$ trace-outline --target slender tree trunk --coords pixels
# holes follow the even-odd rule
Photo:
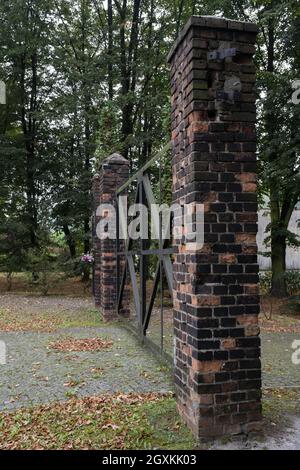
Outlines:
[[[109,100],[113,100],[113,68],[112,64],[113,42],[113,17],[112,0],[108,0],[108,90]]]
[[[176,23],[176,37],[178,36],[180,29],[180,27],[182,19],[183,8],[184,4],[184,0],[180,0],[178,9],[178,13]]]
[[[122,153],[125,158],[129,157],[131,143],[127,140],[133,133],[133,116],[134,104],[131,96],[128,103],[128,93],[130,92],[134,94],[136,86],[136,66],[135,66],[138,43],[138,39],[140,18],[140,12],[141,0],[134,0],[132,18],[132,24],[128,49],[126,47],[125,32],[125,28],[127,8],[127,0],[123,0],[123,5],[121,10],[120,8],[120,40],[121,62],[120,66],[122,79],[122,96],[125,97],[125,104],[122,110],[122,127],[121,129],[123,142],[122,149]]]
[[[287,296],[287,289],[285,276],[286,268],[286,242],[285,237],[274,237],[271,242],[272,258],[272,285],[271,294],[275,297],[279,297],[279,298]]]
[[[81,38],[81,52],[84,62],[82,66],[82,72],[83,78],[82,87],[84,103],[84,153],[85,157],[84,166],[84,171],[88,181],[91,177],[90,173],[91,157],[92,153],[92,126],[90,118],[91,114],[92,102],[88,87],[88,83],[86,83],[85,76],[87,64],[86,62],[87,58],[86,41],[86,21],[87,23],[86,8],[87,4],[83,1],[82,6],[82,18],[81,29],[82,33]],[[83,243],[84,245],[84,253],[88,253],[90,250],[90,221],[89,217],[90,209],[89,203],[86,207],[87,211],[83,221],[84,235]],[[85,194],[88,202],[90,199],[90,192],[88,188]],[[84,273],[84,280],[86,280],[86,273]]]
[[[75,258],[76,256],[76,244],[74,239],[67,224],[63,224],[63,229],[66,239],[69,249],[71,258]]]
[[[28,228],[31,247],[34,248],[37,246],[37,228],[38,224],[37,219],[36,194],[35,169],[36,164],[35,159],[36,123],[33,115],[36,110],[37,102],[37,55],[33,54],[31,57],[31,71],[32,75],[31,84],[30,107],[28,113],[26,107],[26,87],[25,83],[26,69],[26,58],[24,54],[20,58],[20,77],[21,99],[21,120],[24,139],[24,143],[26,151],[26,191],[27,206]]]
[[[88,253],[90,250],[90,228],[89,219],[87,216],[84,221],[84,253]]]
[[[280,208],[280,197],[277,176],[270,175],[269,181],[270,191],[271,225],[271,250],[272,272],[272,281],[271,294],[276,297],[284,297],[287,295],[287,291],[285,275],[286,267],[286,236],[278,234],[279,228],[287,227],[282,218],[283,213]],[[274,18],[270,18],[268,21],[268,42],[267,49],[268,53],[267,62],[267,70],[270,74],[275,72],[274,62],[275,60],[275,31]],[[274,139],[276,130],[273,123],[277,121],[272,117],[272,113],[269,113],[267,117],[266,127],[270,141]],[[276,150],[270,154],[269,159],[271,165],[277,158]]]
[[[286,270],[286,259],[285,261],[286,253],[286,241],[285,237],[280,237],[273,235],[271,230],[271,251],[272,273],[272,279],[271,294],[276,297],[287,297],[287,290],[285,274]]]

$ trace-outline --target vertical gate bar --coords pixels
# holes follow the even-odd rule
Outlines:
[[[95,263],[94,261],[92,268],[92,294],[94,298],[95,292]],[[92,237],[93,243],[94,245],[95,231],[95,220],[94,213],[91,219],[92,225]],[[92,253],[95,259],[95,254],[93,251]],[[93,206],[93,211],[95,212],[95,208]],[[94,206],[95,204],[92,205]]]
[[[129,264],[130,262],[130,258],[128,254],[128,251],[130,251],[132,243],[132,239],[127,234],[128,238],[127,237],[125,242],[125,240],[123,240],[122,249],[124,259],[123,260],[124,267],[122,271],[122,276],[121,273],[121,268],[120,270],[120,274],[119,293],[117,301],[118,301],[118,310],[120,310],[120,305],[122,304],[124,291],[125,290],[126,290],[125,284],[126,286],[127,267],[128,265],[128,270],[130,274]],[[135,203],[139,202],[140,187],[137,184],[137,188],[135,196]],[[119,232],[120,230],[120,211],[119,213]],[[120,195],[120,192],[117,193]],[[127,214],[126,217],[127,219]]]
[[[120,279],[120,257],[119,252],[120,252],[119,231],[119,195],[116,195],[116,247],[115,245],[116,253],[116,302],[117,314],[119,314],[119,305],[118,298],[119,300]]]
[[[164,334],[164,322],[163,299],[163,262],[162,251],[163,247],[162,236],[162,211],[160,211],[159,214],[159,253],[160,275],[160,309],[161,339],[160,343],[161,349],[161,353],[163,352],[164,344],[163,334]],[[160,191],[159,198],[159,204],[161,207],[162,201],[162,185],[161,172],[162,156],[160,156],[159,163],[159,187]]]
[[[146,274],[146,269],[147,255],[143,254],[143,250],[147,248],[146,247],[145,241],[142,237],[142,233],[141,232],[140,243],[140,247],[141,251],[140,256],[140,290],[141,300],[140,304],[141,308],[141,313],[140,317],[141,321],[140,325],[140,333],[143,339],[144,336],[143,325],[145,319],[146,313],[146,281],[147,283]],[[143,185],[143,180],[141,176],[138,184],[140,185],[139,198],[139,203],[145,205],[145,193]]]

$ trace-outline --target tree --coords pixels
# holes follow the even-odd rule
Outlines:
[[[291,102],[292,91],[291,84],[293,80],[295,71],[299,70],[299,58],[290,43],[292,34],[294,42],[298,42],[294,32],[299,28],[299,19],[295,13],[293,2],[282,3],[278,1],[265,2],[259,14],[260,22],[266,45],[266,51],[264,55],[265,69],[259,74],[261,91],[265,97],[260,122],[260,157],[264,169],[261,175],[263,186],[269,196],[271,221],[269,227],[270,235],[267,239],[271,246],[272,272],[272,295],[280,297],[287,295],[285,272],[286,268],[286,244],[296,246],[300,245],[299,241],[296,235],[288,230],[289,221],[296,205],[300,198],[300,181],[299,168],[300,156],[299,121],[300,115],[299,108]]]
[[[80,252],[90,250],[90,178],[100,160],[115,151],[119,151],[130,160],[132,171],[143,164],[170,138],[170,92],[169,73],[166,56],[180,29],[191,14],[219,15],[258,23],[260,27],[256,60],[258,69],[259,161],[260,196],[267,196],[270,201],[271,219],[269,240],[272,255],[273,291],[274,295],[285,295],[285,251],[287,243],[299,244],[297,238],[288,231],[288,224],[294,205],[299,199],[298,167],[299,163],[299,107],[290,103],[291,81],[300,75],[299,18],[299,6],[297,0],[212,0],[208,1],[130,0],[37,0],[3,0],[0,6],[0,41],[3,46],[0,50],[0,79],[6,81],[8,92],[8,104],[0,109],[0,169],[2,173],[2,186],[0,192],[0,214],[2,226],[7,226],[7,219],[18,220],[25,228],[23,234],[24,246],[38,249],[43,232],[63,231],[72,259]]]
[[[43,177],[43,161],[41,137],[45,104],[49,95],[54,78],[49,68],[51,61],[51,48],[49,39],[51,35],[51,12],[52,2],[43,0],[34,1],[26,0],[11,1],[7,0],[0,5],[0,15],[1,25],[0,40],[5,46],[1,50],[2,73],[8,89],[8,95],[14,98],[8,101],[6,127],[3,131],[5,141],[9,144],[5,154],[14,152],[14,146],[18,147],[18,156],[20,160],[16,162],[14,178],[15,187],[10,186],[10,192],[24,192],[22,222],[26,225],[30,240],[31,247],[38,247],[38,235],[39,217],[38,212],[39,200]]]
[[[297,1],[265,0],[236,1],[222,0],[209,3],[213,13],[220,12],[227,17],[256,22],[259,26],[258,45],[255,59],[257,64],[258,72],[258,134],[259,140],[258,145],[260,196],[268,199],[270,208],[271,222],[268,227],[269,234],[265,239],[271,248],[272,270],[272,295],[280,297],[287,295],[285,275],[286,267],[286,245],[299,246],[299,241],[296,235],[288,230],[288,225],[296,203],[300,200],[299,167],[299,107],[291,103],[292,87],[292,81],[298,77],[300,72],[299,51],[299,6]]]

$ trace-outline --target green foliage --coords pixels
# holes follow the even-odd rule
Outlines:
[[[299,315],[300,313],[300,295],[296,295],[289,298],[288,307],[289,311],[294,315]]]
[[[299,139],[300,107],[291,103],[291,82],[300,77],[300,18],[299,3],[295,0],[222,0],[174,2],[160,0],[117,2],[56,0],[7,0],[0,5],[0,77],[7,85],[7,106],[0,105],[0,168],[2,179],[0,194],[0,226],[6,226],[9,219],[20,226],[17,230],[23,245],[8,256],[0,246],[1,260],[6,259],[7,272],[12,272],[19,256],[21,267],[24,253],[29,249],[39,250],[39,232],[63,234],[72,259],[77,260],[78,253],[90,251],[90,216],[91,210],[90,181],[101,160],[114,151],[119,151],[130,160],[132,173],[145,162],[170,139],[170,82],[166,56],[180,29],[191,14],[221,16],[258,23],[260,29],[256,59],[258,73],[257,91],[259,116],[259,200],[270,201],[271,220],[268,233],[273,265],[273,280],[280,278],[285,268],[279,253],[284,251],[286,244],[299,245],[299,239],[287,229],[291,213],[300,196],[299,163]],[[171,181],[169,160],[162,171],[163,189],[167,188]],[[161,200],[170,200],[170,194],[166,191]],[[156,195],[160,196],[160,189],[155,189]],[[158,178],[158,168],[153,178]]]
[[[0,271],[6,273],[7,277],[7,290],[11,290],[11,283],[13,274],[20,271],[26,267],[27,259],[27,251],[29,246],[28,231],[22,222],[16,218],[8,219],[5,218],[0,227]]]
[[[284,277],[287,287],[287,294],[290,296],[294,296],[300,293],[300,271],[296,270],[289,270],[284,273]],[[262,295],[270,295],[272,288],[272,272],[268,271],[260,272],[259,278],[260,286],[260,291]]]
[[[287,283],[288,295],[293,296],[297,294],[300,294],[300,272],[298,271],[287,271],[285,274],[286,281]]]
[[[109,100],[100,110],[99,117],[99,131],[98,144],[96,152],[97,162],[98,166],[103,159],[115,152],[121,152],[120,131],[120,121],[119,110],[115,103]]]
[[[62,272],[60,276],[57,274],[60,273],[61,265],[59,262],[58,257],[49,247],[40,247],[37,249],[32,249],[28,250],[27,255],[27,266],[26,264],[28,280],[29,284],[37,286],[40,291],[42,295],[47,295],[49,289],[59,282],[64,274]]]
[[[272,276],[270,271],[263,271],[265,272],[260,272],[259,277],[259,281],[260,291],[261,295],[269,295],[271,291],[272,281]]]

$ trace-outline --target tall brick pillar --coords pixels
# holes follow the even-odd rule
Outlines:
[[[212,17],[192,17],[182,31],[169,56],[172,80],[173,193],[174,203],[205,203],[204,247],[198,252],[187,251],[184,240],[175,240],[174,287],[174,315],[176,348],[175,375],[178,409],[197,437],[236,434],[260,429],[261,416],[261,372],[258,318],[259,308],[257,251],[256,238],[257,224],[255,108],[254,86],[255,70],[252,60],[255,49],[257,27],[252,24]]]
[[[97,208],[101,204],[111,204],[116,208],[116,190],[129,178],[129,162],[121,155],[115,153],[102,161],[99,173],[94,176],[93,181],[94,209],[94,213],[93,218],[95,222],[94,238],[94,254],[95,258],[94,273],[94,289],[95,305],[100,308],[105,320],[111,320],[117,317],[117,271],[116,248],[116,239],[109,238],[99,239],[96,232],[96,227],[102,217],[105,217],[108,213],[108,209],[104,205],[102,211],[96,215]],[[121,313],[128,316],[129,312],[129,298],[125,289],[125,293]],[[120,250],[124,246],[124,242],[120,242]],[[124,264],[124,260],[121,260],[121,264]]]
[[[93,277],[93,291],[95,306],[101,308],[101,286],[100,282],[101,278],[101,245],[100,240],[97,236],[96,231],[96,227],[101,218],[96,213],[97,209],[100,203],[100,174],[96,173],[92,180],[92,200],[93,205],[92,224],[92,231],[93,253],[94,258]]]

